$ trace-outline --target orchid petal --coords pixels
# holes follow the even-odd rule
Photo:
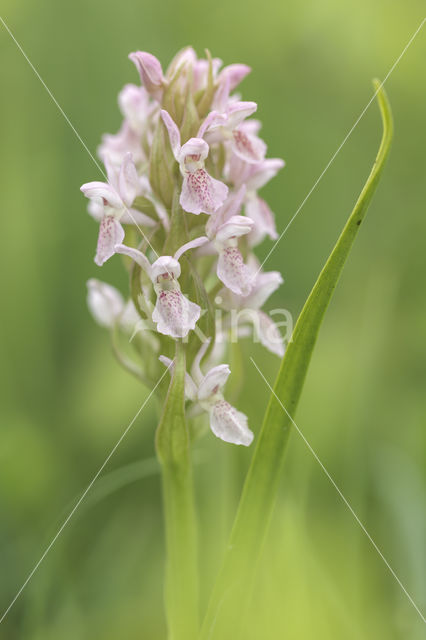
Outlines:
[[[252,287],[252,277],[248,268],[244,263],[242,255],[237,247],[227,247],[219,253],[217,268],[217,276],[225,285],[229,289],[236,294],[245,296],[249,294]]]
[[[264,273],[261,272],[254,275],[254,280],[252,289],[249,295],[244,299],[244,306],[253,309],[260,309],[266,301],[279,287],[284,281],[282,275],[277,271],[273,271]]]
[[[121,165],[118,182],[119,186],[119,192],[123,201],[127,207],[130,207],[136,197],[140,192],[140,185],[138,175],[132,158],[132,154],[129,152],[125,154]]]
[[[248,117],[254,113],[257,109],[257,105],[255,102],[247,101],[238,101],[230,106],[227,111],[226,127],[232,130],[240,124]]]
[[[280,357],[284,357],[284,345],[282,336],[275,322],[263,311],[257,311],[258,321],[254,323],[254,327],[256,334],[262,345],[266,347],[271,352]]]
[[[115,209],[119,210],[123,208],[123,203],[119,195],[113,187],[107,183],[96,181],[82,184],[80,189],[87,198],[100,198],[110,206]]]
[[[181,139],[180,132],[176,124],[169,114],[166,110],[161,110],[160,114],[163,121],[167,129],[172,150],[174,156],[176,160],[179,160],[179,154],[181,147]]]
[[[178,261],[183,254],[190,249],[200,247],[210,241],[206,236],[201,236],[182,245],[175,253],[174,258]]]
[[[185,163],[186,158],[197,162],[205,160],[207,158],[209,151],[209,146],[206,141],[198,137],[189,139],[181,148],[178,159],[179,163]]]
[[[245,64],[235,63],[227,66],[221,71],[218,78],[218,82],[221,83],[223,82],[225,78],[229,80],[230,90],[231,91],[251,72],[251,68]]]
[[[199,386],[198,393],[198,400],[203,401],[219,392],[225,384],[231,372],[228,364],[224,364],[213,367],[206,375]]]
[[[164,82],[164,78],[161,64],[155,56],[149,53],[139,51],[130,54],[128,57],[135,65],[140,75],[141,81],[149,93],[158,100],[161,99]]]
[[[268,182],[285,166],[285,162],[281,159],[277,158],[267,158],[257,165],[253,165],[252,171],[247,181],[247,189],[250,190],[256,191],[263,187]]]
[[[263,140],[252,134],[245,133],[241,127],[233,130],[233,149],[234,153],[246,162],[251,163],[258,163],[263,160],[266,152],[266,145]]]
[[[178,280],[181,272],[181,268],[179,262],[174,258],[170,256],[161,256],[152,264],[150,277],[153,283],[157,282],[157,279],[161,276],[168,276]]]
[[[87,282],[88,291],[87,302],[90,311],[96,322],[100,325],[108,328],[112,328],[123,310],[124,306],[124,301],[120,292],[114,287],[108,284],[93,278]]]
[[[261,198],[256,196],[248,198],[245,207],[245,214],[254,221],[254,226],[250,235],[250,242],[251,246],[258,244],[267,235],[272,239],[277,239],[278,235],[275,224],[274,215],[266,202]]]
[[[197,134],[197,138],[203,138],[204,134],[211,128],[217,126],[221,126],[225,124],[227,120],[226,115],[222,114],[217,111],[211,111],[207,116],[201,125],[199,129]]]
[[[157,325],[158,332],[176,338],[182,338],[195,328],[196,323],[200,316],[201,310],[198,305],[188,300],[181,291],[177,290],[161,290],[158,295],[156,304],[152,315],[152,319]]]
[[[220,243],[224,243],[231,238],[238,237],[248,234],[254,226],[254,221],[245,216],[236,215],[231,217],[223,224],[219,227],[216,233],[216,241]]]
[[[222,205],[226,198],[228,193],[228,187],[223,183],[211,177],[204,169],[201,168],[184,176],[180,198],[180,203],[184,211],[198,215],[203,212],[210,214],[215,212]]]
[[[219,438],[227,442],[240,445],[249,446],[253,440],[254,435],[249,429],[247,425],[247,416],[237,410],[224,400],[219,400],[212,408],[210,412],[210,426],[213,433]]]
[[[121,240],[119,244],[118,242],[115,247],[115,252],[121,254],[125,255],[129,257],[145,270],[147,274],[151,276],[151,265],[147,257],[143,253],[138,250],[134,248],[129,247],[121,243]]]
[[[102,266],[106,261],[116,253],[115,246],[123,241],[125,233],[119,221],[113,216],[108,215],[103,218],[100,224],[95,262],[98,266]]]

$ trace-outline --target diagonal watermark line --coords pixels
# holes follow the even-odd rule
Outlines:
[[[268,253],[262,262],[256,274],[257,275],[261,270],[268,259],[288,230],[301,210],[316,188],[355,129],[385,83],[401,60],[412,43],[419,33],[426,21],[426,18],[424,18],[405,46],[401,53],[396,60],[375,92],[354,123],[342,142],[334,153],[317,179],[305,197]]]
[[[27,585],[34,575],[49,552],[71,519],[91,489],[113,455],[147,404],[173,363],[171,363],[163,373],[158,381],[142,404],[137,412],[97,472],[73,508],[64,521],[38,561],[37,562],[20,588],[0,619],[1,624]]]
[[[337,484],[324,465],[315,451],[281,401],[252,357],[250,359],[271,392],[274,396],[304,442],[307,447],[318,463],[330,482],[333,486],[348,509],[374,548],[381,558],[400,587],[425,624],[426,620],[419,608],[385,557],[348,501]]]
[[[69,118],[64,111],[43,79],[40,74],[31,61],[20,44],[15,37],[3,18],[0,15],[0,21],[18,48],[29,65],[64,118],[85,150],[88,154],[104,178],[107,183],[108,181],[108,177],[76,129]],[[133,223],[137,228],[148,245],[156,256],[158,258],[158,254],[128,208],[124,205],[124,209],[129,216]]]

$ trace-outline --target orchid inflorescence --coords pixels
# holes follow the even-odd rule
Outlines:
[[[127,84],[119,94],[119,104],[124,120],[117,134],[104,136],[98,152],[106,170],[106,182],[89,182],[80,188],[89,201],[89,213],[100,223],[95,262],[100,266],[115,254],[122,254],[130,275],[130,297],[127,303],[113,286],[94,279],[89,280],[88,304],[98,323],[130,336],[143,364],[145,377],[154,382],[164,364],[173,369],[174,341],[181,338],[186,344],[186,359],[191,365],[191,375],[186,373],[185,396],[193,404],[192,412],[208,413],[213,433],[225,441],[249,446],[254,436],[247,426],[247,418],[224,399],[222,389],[230,373],[229,365],[219,363],[224,354],[230,327],[227,317],[231,310],[239,310],[241,336],[254,331],[264,346],[279,356],[283,356],[283,343],[278,327],[260,307],[284,280],[278,272],[262,272],[252,249],[266,238],[277,239],[273,213],[257,192],[285,165],[281,159],[265,159],[266,145],[258,136],[260,122],[250,118],[257,108],[256,103],[244,101],[233,91],[251,69],[244,64],[232,64],[221,69],[222,62],[216,58],[199,59],[190,46],[177,54],[164,75],[160,62],[151,54],[141,51],[129,54],[139,73],[142,86]],[[219,308],[224,315],[219,328],[215,312]],[[207,374],[200,371],[203,359]]]

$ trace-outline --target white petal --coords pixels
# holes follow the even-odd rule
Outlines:
[[[202,246],[210,241],[206,236],[202,236],[190,241],[181,246],[176,252],[174,256],[175,260],[179,260],[184,253],[190,249],[195,248]]]
[[[199,306],[191,302],[184,296],[180,290],[161,290],[158,295],[156,305],[152,315],[152,319],[157,325],[158,332],[176,338],[181,338],[186,336],[190,330],[194,330],[197,320],[199,319],[201,310]]]
[[[115,322],[123,311],[124,303],[121,293],[114,287],[108,284],[95,279],[90,279],[87,283],[88,290],[87,303],[90,311],[95,320],[99,325],[110,328],[114,326]]]
[[[177,161],[178,160],[181,147],[181,141],[180,132],[176,124],[169,114],[166,110],[161,110],[161,117],[167,129],[172,150],[172,151]]]
[[[272,319],[265,313],[261,311],[257,311],[258,321],[254,325],[256,333],[261,343],[271,352],[280,357],[284,357],[284,348],[283,339],[278,328]]]
[[[249,233],[254,225],[253,221],[250,217],[236,215],[232,217],[219,227],[216,233],[216,240],[220,243],[224,243],[231,238],[245,235]]]
[[[124,231],[119,221],[113,216],[105,216],[102,220],[100,224],[95,262],[98,266],[102,266],[106,261],[116,253],[115,246],[123,241],[124,237]]]
[[[231,372],[228,364],[222,364],[212,368],[206,375],[199,386],[198,393],[198,399],[202,401],[219,392],[225,384]]]
[[[260,309],[266,301],[279,287],[284,281],[280,273],[276,271],[262,273],[260,272],[252,275],[253,281],[253,287],[251,293],[244,299],[244,306],[253,309]]]
[[[181,269],[179,262],[174,258],[170,256],[160,256],[153,264],[151,270],[151,279],[154,284],[156,282],[158,277],[162,275],[168,275],[176,279],[180,277]]]
[[[254,436],[247,425],[247,417],[242,413],[238,411],[226,401],[221,399],[213,406],[210,412],[210,426],[213,433],[219,438],[227,442],[240,445],[249,446],[252,441]]]
[[[119,177],[119,189],[121,198],[127,207],[131,206],[135,198],[140,191],[140,187],[138,175],[132,158],[132,154],[129,152],[125,154],[120,170]]]
[[[100,198],[111,207],[119,210],[123,208],[123,203],[119,195],[112,186],[106,183],[96,181],[81,185],[80,189],[87,198]]]
[[[252,286],[252,277],[248,268],[244,263],[241,253],[237,247],[227,247],[219,253],[219,257],[217,267],[217,276],[234,294],[246,296],[250,293]]]
[[[182,146],[179,155],[179,162],[185,162],[186,157],[192,158],[193,156],[197,157],[197,160],[202,161],[206,159],[208,155],[209,151],[209,146],[205,140],[198,138],[191,138]]]
[[[267,234],[272,239],[277,239],[278,237],[275,224],[274,215],[265,201],[257,196],[247,199],[245,210],[246,215],[252,219],[254,223],[254,227],[250,235],[249,241],[251,246],[259,244]]]

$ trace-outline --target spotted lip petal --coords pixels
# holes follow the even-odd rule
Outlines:
[[[180,203],[184,211],[195,214],[206,213],[211,214],[218,210],[225,200],[228,193],[228,187],[223,183],[213,178],[202,168],[191,173],[187,173],[184,177],[180,199]]]
[[[101,221],[99,231],[95,262],[98,266],[102,266],[106,261],[116,253],[115,246],[122,243],[125,235],[124,231],[119,221],[113,216],[105,216]]]
[[[157,325],[157,330],[164,335],[168,335],[174,338],[182,338],[195,328],[196,323],[200,316],[201,310],[197,304],[193,303],[186,298],[178,288],[174,290],[163,290],[159,292],[154,310],[152,315],[152,319]]]
[[[243,413],[238,411],[224,399],[220,399],[215,403],[210,411],[210,426],[213,433],[219,438],[226,442],[245,446],[249,446],[253,440],[254,435],[247,426],[247,417]]]
[[[229,289],[235,294],[244,296],[250,293],[252,286],[252,277],[248,268],[244,263],[242,255],[237,247],[227,247],[219,253],[217,268],[217,273],[218,277],[225,285]]]

